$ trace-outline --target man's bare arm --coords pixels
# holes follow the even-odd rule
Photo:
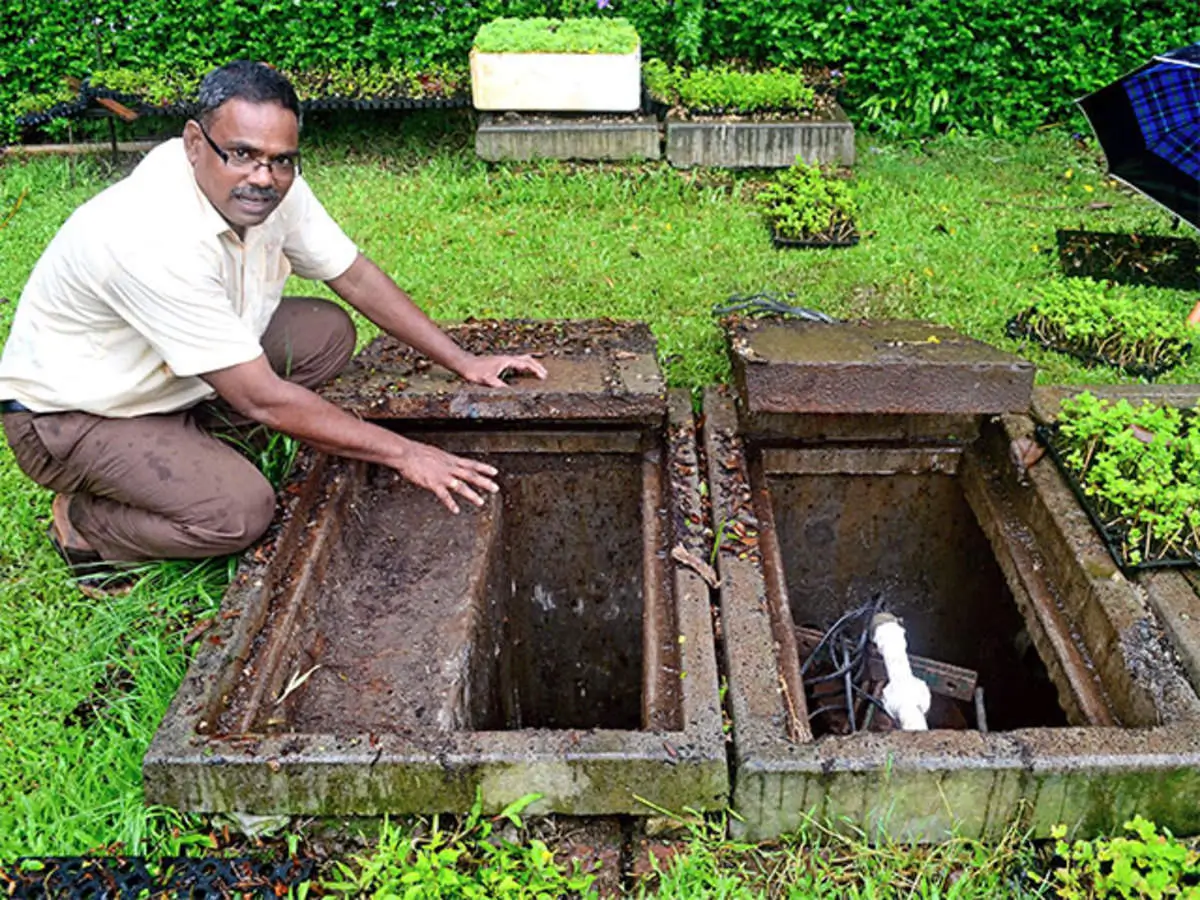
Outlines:
[[[476,356],[461,349],[432,321],[390,277],[360,253],[355,261],[345,273],[327,282],[331,289],[382,329],[408,344],[438,364],[458,374],[467,381],[490,386],[503,386],[502,375],[506,372],[530,374],[540,378],[545,378],[546,370],[537,360],[527,355]]]
[[[477,505],[483,502],[476,490],[494,492],[499,489],[492,479],[497,469],[486,464],[450,454],[437,448],[408,439],[375,425],[360,420],[309,390],[278,377],[263,355],[255,360],[206,374],[202,377],[239,413],[274,430],[290,435],[326,452],[380,464],[391,468],[413,483],[431,491],[453,512],[459,512],[454,493]]]

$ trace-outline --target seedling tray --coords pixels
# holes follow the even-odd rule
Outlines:
[[[1058,426],[1038,424],[1035,430],[1036,437],[1044,447],[1097,531],[1112,557],[1124,574],[1132,576],[1141,571],[1158,569],[1200,567],[1200,553],[1194,553],[1189,556],[1170,555],[1162,558],[1135,563],[1129,560],[1122,547],[1122,533],[1120,528],[1107,525],[1091,497],[1087,495],[1078,479],[1058,450]]]
[[[806,248],[842,248],[855,246],[859,243],[860,237],[856,232],[845,238],[832,239],[819,237],[804,239],[789,238],[780,236],[773,228],[771,233],[773,246],[777,249]]]
[[[16,898],[76,898],[162,896],[188,897],[283,896],[292,888],[313,878],[316,866],[312,858],[297,858],[274,861],[249,858],[183,857],[149,860],[139,857],[97,856],[93,857],[50,857],[18,859],[10,866],[0,866],[0,895]]]
[[[1121,283],[1194,290],[1198,285],[1197,268],[1200,263],[1200,249],[1194,239],[1131,233],[1112,233],[1059,229],[1056,233],[1060,266],[1065,275],[1093,278]]]
[[[1070,343],[1053,340],[1037,333],[1023,318],[1033,312],[1033,308],[1010,319],[1006,325],[1006,332],[1009,337],[1016,339],[1026,338],[1033,341],[1045,349],[1074,357],[1089,365],[1100,365],[1119,370],[1136,377],[1152,380],[1181,365],[1182,360],[1165,364],[1150,366],[1137,363],[1122,363],[1109,357],[1093,353]],[[1183,345],[1180,351],[1181,356],[1185,356],[1191,350],[1191,343]]]

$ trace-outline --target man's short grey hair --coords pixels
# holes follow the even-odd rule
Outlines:
[[[254,103],[275,103],[293,112],[299,121],[301,117],[300,104],[295,91],[288,79],[267,64],[245,60],[235,60],[211,71],[201,79],[196,117],[207,126],[216,110],[230,100],[239,99]]]

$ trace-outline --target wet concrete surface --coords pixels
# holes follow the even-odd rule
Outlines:
[[[445,330],[462,348],[475,352],[536,355],[551,375],[545,382],[530,376],[512,377],[504,389],[467,384],[408,347],[385,335],[375,340],[353,359],[344,373],[320,391],[325,398],[365,418],[375,419],[594,422],[626,421],[650,425],[661,424],[666,388],[656,361],[654,338],[645,324],[602,319],[573,321],[482,320],[447,326]]]
[[[823,324],[795,320],[736,318],[727,319],[726,332],[741,409],[752,414],[793,413],[817,414],[970,415],[1025,411],[1035,375],[1033,364],[934,323],[894,321]]]

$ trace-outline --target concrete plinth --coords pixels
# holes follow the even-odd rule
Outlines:
[[[854,128],[840,108],[836,106],[827,119],[786,122],[760,122],[716,119],[708,120],[684,120],[669,116],[666,123],[666,156],[671,165],[683,168],[698,166],[734,168],[787,168],[799,159],[809,164],[850,166],[855,162]]]
[[[480,116],[475,143],[477,155],[490,162],[548,159],[597,161],[606,160],[658,160],[661,156],[661,135],[659,125],[653,117],[636,115],[622,118],[595,119],[544,115],[512,118],[485,114]]]
[[[728,330],[728,340],[741,407],[751,414],[818,414],[872,416],[964,416],[1024,411],[1028,407],[1035,371],[1031,363],[962,335],[940,324],[897,321],[824,324],[782,319],[734,319]]]

